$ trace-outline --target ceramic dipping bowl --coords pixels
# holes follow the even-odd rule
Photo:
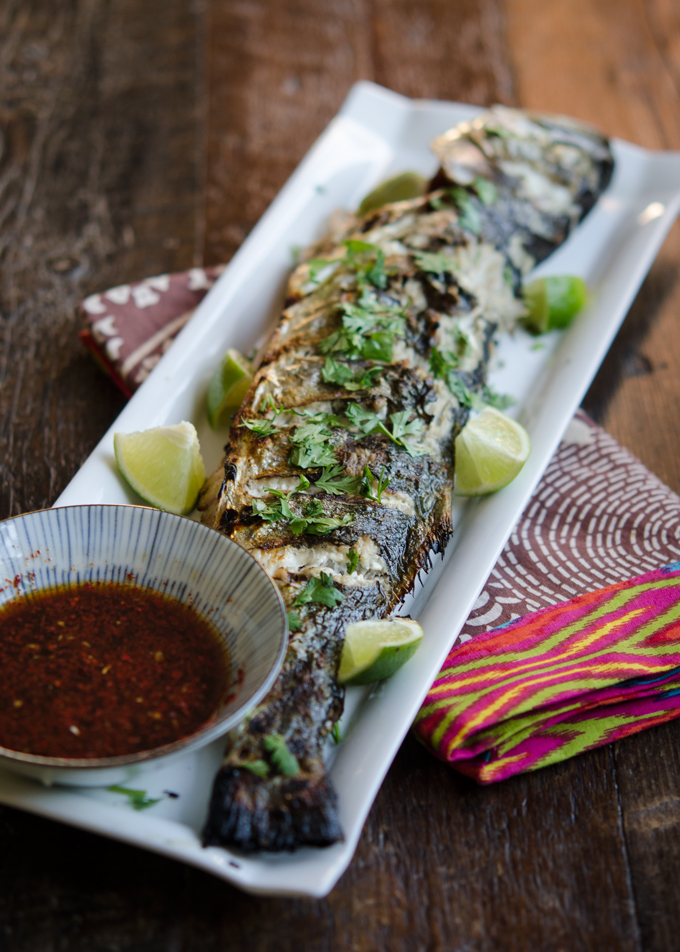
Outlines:
[[[0,607],[13,600],[30,598],[33,593],[74,586],[87,582],[128,584],[163,594],[191,606],[213,624],[229,656],[232,682],[214,717],[193,733],[167,745],[127,755],[92,759],[75,759],[35,755],[0,747],[0,768],[28,775],[48,784],[102,786],[129,781],[143,768],[164,767],[171,761],[212,741],[234,727],[270,691],[282,664],[287,642],[287,615],[278,589],[251,555],[231,540],[197,522],[151,508],[119,505],[87,505],[36,511],[0,522]]]

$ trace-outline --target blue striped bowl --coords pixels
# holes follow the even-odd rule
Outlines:
[[[0,766],[33,776],[48,784],[105,785],[133,778],[142,765],[165,766],[170,760],[201,747],[234,727],[268,693],[281,667],[287,644],[287,615],[278,590],[255,559],[233,541],[196,522],[151,508],[119,505],[87,505],[36,511],[0,522],[0,594],[0,606],[35,592],[87,582],[111,582],[133,585],[166,594],[190,605],[210,620],[219,633],[230,656],[231,670],[243,672],[240,687],[221,707],[214,718],[195,733],[172,744],[127,756],[81,760],[31,755],[0,747]]]

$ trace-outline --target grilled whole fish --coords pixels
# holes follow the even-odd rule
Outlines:
[[[214,788],[203,842],[256,850],[291,850],[303,845],[328,845],[342,838],[335,795],[325,771],[322,747],[343,709],[343,694],[335,679],[346,625],[351,621],[390,615],[411,589],[418,574],[447,543],[451,533],[450,503],[454,440],[473,406],[495,399],[485,382],[495,331],[511,328],[524,311],[520,296],[522,275],[558,247],[592,206],[612,175],[613,161],[606,139],[570,121],[495,107],[473,122],[462,125],[433,142],[441,167],[426,196],[381,207],[361,218],[349,214],[333,222],[329,236],[307,251],[290,279],[287,303],[246,398],[231,427],[224,464],[203,489],[204,520],[249,550],[277,583],[290,613],[292,635],[282,671],[271,693],[231,736]]]

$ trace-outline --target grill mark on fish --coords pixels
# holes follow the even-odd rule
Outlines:
[[[454,440],[470,414],[464,394],[482,392],[496,328],[510,327],[521,312],[521,275],[552,252],[587,213],[611,177],[613,162],[606,138],[573,122],[495,107],[473,122],[461,125],[432,144],[442,164],[426,196],[377,209],[360,219],[347,213],[335,217],[330,235],[305,251],[289,282],[285,309],[230,433],[223,469],[206,483],[202,501],[204,520],[248,549],[272,576],[301,627],[291,635],[282,671],[270,694],[230,736],[224,761],[215,781],[203,842],[254,850],[291,850],[303,845],[328,845],[342,838],[335,794],[324,770],[323,743],[342,712],[343,694],[335,679],[347,623],[392,613],[451,536],[450,502]],[[401,314],[402,331],[393,342],[392,359],[377,363],[355,352],[338,356],[361,384],[353,390],[324,378],[327,340],[345,328],[344,317],[366,292],[371,306]],[[315,416],[332,414],[323,443],[346,481],[344,494],[329,494],[321,465],[302,469],[291,461],[298,429]],[[377,430],[366,435],[348,420],[352,404],[389,426],[394,414],[420,429],[409,446]],[[361,240],[374,248],[373,264],[383,255],[385,278],[359,275],[345,242]],[[434,350],[459,354],[453,382],[434,377],[430,366]],[[326,580],[343,601],[333,605],[300,599],[309,584]],[[292,754],[297,768],[285,771],[270,752],[272,736]],[[305,514],[320,509],[330,522],[321,536],[305,523]],[[437,274],[428,263],[428,253],[447,266]],[[263,436],[247,428],[268,419]],[[390,482],[376,498],[379,475]],[[270,508],[283,498],[288,515]],[[348,561],[351,550],[357,553],[354,571]]]

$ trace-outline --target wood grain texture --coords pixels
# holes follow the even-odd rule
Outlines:
[[[240,244],[358,78],[372,79],[408,95],[488,103],[499,101],[571,113],[643,145],[680,149],[680,10],[674,0],[334,0],[152,0],[144,5],[127,0],[0,0],[0,501],[3,515],[51,503],[123,405],[120,396],[79,350],[71,308],[83,293],[194,263],[225,261]],[[406,739],[371,812],[354,861],[334,892],[323,901],[256,899],[176,862],[8,809],[0,807],[0,952],[167,952],[389,950],[397,952],[631,950],[676,951],[680,892],[679,725],[671,724],[536,774],[478,789]],[[587,408],[667,482],[680,490],[678,347],[680,233],[672,231],[587,399]]]

